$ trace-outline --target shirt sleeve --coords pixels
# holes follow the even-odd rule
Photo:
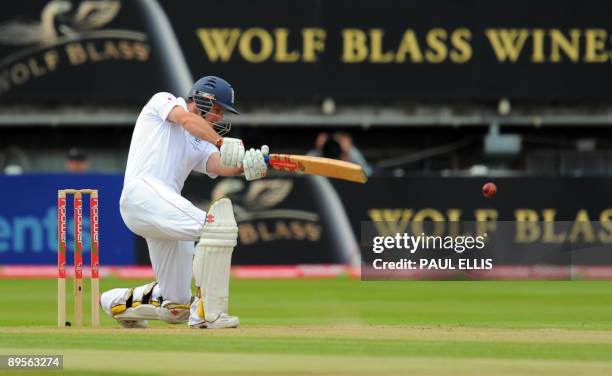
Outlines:
[[[203,157],[202,162],[197,165],[194,169],[195,171],[203,173],[207,175],[212,178],[217,178],[218,176],[217,174],[213,174],[208,172],[206,168],[207,167],[207,163],[209,159],[213,153],[218,153],[219,151],[215,146],[207,142],[206,141],[205,146],[203,152]]]
[[[161,92],[154,95],[149,102],[148,105],[153,113],[154,113],[158,116],[165,121],[172,109],[176,106],[180,106],[186,110],[187,110],[187,105],[184,99],[180,97],[175,97],[173,94],[165,92]]]

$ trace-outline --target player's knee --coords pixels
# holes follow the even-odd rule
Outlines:
[[[237,243],[238,227],[234,216],[233,207],[231,202],[228,198],[223,198],[214,202],[210,207],[207,213],[205,223],[202,229],[201,237],[198,246],[229,247],[234,247]]]
[[[230,200],[225,197],[212,203],[207,213],[206,221],[202,229],[200,240],[197,245],[193,263],[193,274],[196,282],[196,286],[201,287],[203,282],[207,261],[207,254],[213,249],[230,255],[237,243],[238,229],[233,210],[232,204]]]
[[[126,298],[126,294],[132,289],[124,288],[116,288],[105,292],[101,294],[100,299],[100,306],[108,316],[113,316],[113,308],[119,306],[125,307],[127,299]]]

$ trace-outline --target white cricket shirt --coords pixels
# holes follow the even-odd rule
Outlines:
[[[124,183],[124,187],[135,179],[139,178],[160,183],[177,192],[181,191],[185,181],[192,170],[204,173],[214,178],[218,175],[207,173],[206,166],[209,157],[218,150],[215,146],[190,134],[181,125],[169,122],[166,119],[172,109],[178,105],[187,110],[187,105],[184,99],[165,92],[161,92],[154,95],[144,107],[138,117],[132,137],[129,151]]]

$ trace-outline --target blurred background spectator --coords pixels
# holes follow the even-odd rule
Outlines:
[[[330,136],[327,132],[320,132],[315,141],[315,148],[309,151],[307,155],[318,156],[335,159],[339,159],[345,161],[355,163],[362,166],[368,176],[372,175],[372,169],[360,150],[354,145],[352,136],[344,132],[338,132],[334,133]]]
[[[82,150],[75,147],[72,147],[68,152],[66,156],[65,166],[66,170],[72,173],[86,173],[89,169],[89,163],[86,154]]]
[[[26,153],[20,148],[15,146],[9,146],[5,151],[0,153],[0,166],[2,166],[2,172],[7,175],[19,175],[27,171],[29,168],[30,163]]]

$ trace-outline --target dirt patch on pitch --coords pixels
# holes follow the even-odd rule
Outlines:
[[[217,330],[202,329],[198,330],[175,326],[166,328],[157,327],[145,329],[126,329],[105,327],[101,328],[74,328],[22,327],[0,328],[0,333],[37,333],[112,334],[150,335],[155,336],[164,334],[193,336],[200,335],[219,337],[289,338],[294,339],[304,338],[345,339],[407,340],[416,341],[455,341],[537,343],[575,343],[612,344],[612,331],[592,330],[546,329],[507,329],[485,328],[445,327],[378,326],[374,325],[293,326],[247,326],[235,329]]]

